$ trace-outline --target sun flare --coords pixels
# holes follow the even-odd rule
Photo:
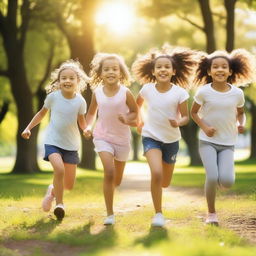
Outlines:
[[[113,32],[120,33],[125,33],[131,29],[135,17],[134,10],[130,5],[123,3],[109,3],[111,4],[106,4],[101,7],[98,11],[96,15],[96,23],[100,25],[106,25],[108,29],[112,30]]]

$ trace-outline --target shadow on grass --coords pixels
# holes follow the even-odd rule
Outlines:
[[[30,236],[31,234],[32,238],[34,236],[38,237],[39,234],[40,238],[44,238],[45,237],[54,230],[57,226],[61,224],[62,223],[54,219],[50,219],[50,220],[43,218],[42,218],[38,220],[33,224],[32,225],[27,223],[28,222],[22,222],[16,225],[15,228],[11,227],[12,228],[8,227],[4,230],[3,229],[3,234],[5,233],[9,234],[9,239],[11,236],[11,238],[16,236],[17,232],[26,230],[26,233]]]
[[[4,233],[7,232],[9,235],[8,240],[16,240],[16,234],[17,230],[22,232],[26,231],[26,238],[23,238],[24,242],[27,241],[34,241],[33,246],[36,248],[41,245],[42,242],[48,242],[48,248],[44,249],[47,253],[51,251],[53,246],[58,244],[59,248],[63,244],[65,249],[67,246],[71,246],[74,248],[74,254],[71,247],[70,255],[77,255],[75,251],[79,251],[79,255],[88,255],[88,253],[93,254],[97,252],[105,250],[115,246],[117,241],[117,235],[115,231],[113,226],[101,226],[96,233],[91,233],[91,228],[94,223],[90,221],[86,225],[73,229],[69,229],[63,230],[66,224],[63,224],[51,218],[50,221],[46,221],[46,219],[42,218],[32,225],[28,225],[28,224],[24,222],[19,224],[14,230],[12,227],[12,233],[11,235],[9,226]],[[57,231],[53,233],[52,232],[58,225],[62,231]],[[17,240],[21,240],[20,236]],[[60,253],[55,255],[61,255]]]
[[[63,243],[68,244],[74,246],[82,246],[84,250],[81,250],[82,254],[79,255],[87,255],[87,253],[94,253],[105,249],[110,248],[115,246],[117,242],[117,234],[115,231],[113,226],[100,226],[100,229],[96,232],[92,233],[91,228],[94,223],[90,221],[88,221],[90,222],[82,227],[81,227],[71,230],[70,230],[57,234],[57,236],[53,238],[53,240],[59,243]]]
[[[168,233],[166,228],[156,227],[152,227],[149,229],[149,233],[146,236],[139,238],[134,241],[134,244],[143,244],[145,248],[146,247],[150,247],[157,243],[162,241],[165,240],[170,240],[168,236]]]

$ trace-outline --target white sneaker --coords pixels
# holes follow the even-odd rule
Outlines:
[[[111,225],[115,224],[115,219],[114,215],[110,215],[106,217],[104,221],[104,225]]]
[[[54,211],[54,215],[56,216],[57,220],[62,220],[64,218],[65,214],[65,209],[63,204],[58,204],[57,206],[56,204]]]
[[[51,211],[50,210],[52,206],[52,203],[54,199],[54,196],[52,195],[53,185],[52,183],[51,185],[49,185],[43,200],[42,203],[42,207],[45,212]]]
[[[153,217],[152,222],[152,226],[157,227],[163,227],[165,224],[165,219],[162,213],[155,213],[157,214]]]
[[[207,224],[218,226],[218,221],[217,214],[215,213],[208,213],[208,215],[205,222]]]

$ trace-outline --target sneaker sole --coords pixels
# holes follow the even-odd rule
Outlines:
[[[55,217],[56,215],[57,220],[62,220],[64,218],[65,214],[65,212],[62,208],[59,207],[55,208],[54,213]]]
[[[217,222],[208,222],[210,223],[206,223],[206,225],[217,226],[219,226],[219,223]]]
[[[152,227],[157,227],[161,228],[165,226],[163,223],[163,225],[159,225],[151,224]]]
[[[114,223],[104,223],[105,226],[109,226],[114,225]]]

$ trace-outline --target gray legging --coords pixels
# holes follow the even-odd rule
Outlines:
[[[230,146],[220,145],[200,140],[199,145],[199,152],[206,172],[205,191],[208,207],[210,211],[215,211],[215,204],[216,188],[217,184],[227,188],[231,187],[234,183],[235,179],[234,164],[234,146]]]

